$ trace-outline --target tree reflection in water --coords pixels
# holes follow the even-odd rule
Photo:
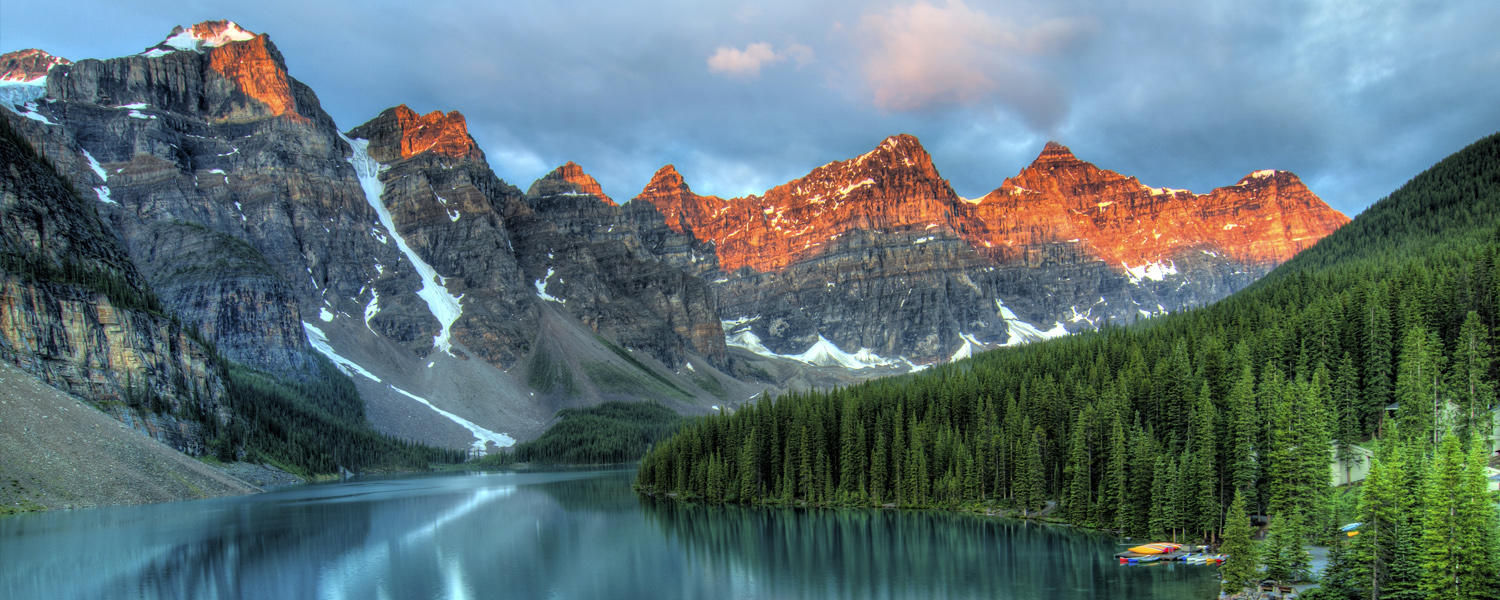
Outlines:
[[[1120,567],[1111,555],[1119,549],[1115,539],[1099,534],[1014,520],[942,512],[857,509],[816,509],[703,505],[644,497],[639,501],[648,520],[683,545],[694,558],[735,579],[735,588],[752,589],[767,597],[843,598],[996,597],[1021,599],[1174,597],[1211,598],[1217,593],[1214,569],[1181,565]]]

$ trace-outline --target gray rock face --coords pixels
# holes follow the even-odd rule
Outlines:
[[[345,158],[349,150],[309,89],[287,76],[278,51],[264,35],[250,40],[207,49],[64,64],[47,78],[48,98],[41,110],[60,126],[26,122],[28,135],[83,189],[99,189],[99,209],[168,305],[215,340],[229,357],[282,376],[310,376],[311,355],[301,323],[325,314],[362,314],[366,289],[377,284],[391,290],[415,291],[421,284],[388,243]],[[415,344],[431,339],[436,323],[422,323],[419,298],[392,292],[386,306],[392,313],[411,312],[415,318],[384,331],[393,338]]]
[[[135,253],[145,272],[151,273],[150,286],[162,298],[169,312],[197,325],[204,336],[215,341],[218,351],[232,361],[255,366],[275,373],[292,374],[314,373],[317,367],[305,350],[305,334],[298,317],[298,298],[287,281],[269,265],[263,256],[246,242],[195,224],[175,220],[148,224],[144,236],[153,243],[137,245]]]
[[[404,241],[435,269],[448,293],[460,298],[462,313],[452,325],[452,337],[483,360],[506,369],[528,353],[538,330],[534,292],[519,267],[505,214],[508,206],[519,202],[519,191],[497,179],[468,135],[461,115],[434,113],[422,118],[403,105],[391,109],[349,132],[352,138],[370,140],[368,154],[383,165],[380,178],[384,188],[382,199]],[[399,297],[402,290],[375,286],[381,297],[379,313],[370,321],[381,330],[391,330],[399,323],[411,320],[410,315],[388,313],[385,298]],[[432,144],[413,148],[411,140],[431,137]]]
[[[521,246],[520,255],[534,284],[591,327],[631,348],[642,348],[672,368],[683,363],[689,351],[702,355],[717,366],[725,366],[727,357],[716,297],[708,282],[692,273],[703,268],[679,256],[670,256],[672,246],[688,247],[687,240],[662,226],[661,221],[644,220],[648,235],[642,236],[642,219],[599,194],[586,192],[588,185],[569,181],[570,163],[534,183],[525,198],[531,212],[520,212],[511,220]]]
[[[116,238],[100,220],[90,201],[79,198],[67,183],[38,158],[12,128],[22,119],[6,112],[0,125],[0,264],[0,357],[54,386],[87,399],[177,449],[198,455],[208,447],[202,423],[228,424],[229,417],[223,381],[209,351],[185,328],[166,316]]]

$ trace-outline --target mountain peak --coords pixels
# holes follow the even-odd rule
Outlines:
[[[1055,141],[1048,141],[1039,155],[1033,162],[1033,164],[1049,164],[1081,162],[1067,146]]]
[[[1244,185],[1253,184],[1267,180],[1284,179],[1294,180],[1300,184],[1300,179],[1292,172],[1273,169],[1265,169],[1252,172],[1241,178],[1236,185]]]
[[[38,49],[24,49],[11,52],[0,54],[0,81],[13,82],[33,82],[45,77],[50,68],[57,65],[66,65],[72,63],[68,59],[52,55],[45,51]]]
[[[379,115],[349,132],[350,137],[369,139],[371,143],[369,149],[370,155],[378,161],[386,163],[428,153],[456,158],[482,158],[483,154],[468,132],[465,118],[459,111],[433,111],[422,116],[406,105],[402,104],[383,110]]]
[[[691,190],[680,173],[675,168],[674,164],[666,164],[657,171],[642,191],[642,195],[651,195],[665,193],[690,192]]]
[[[875,148],[849,162],[859,166],[872,159],[883,158],[885,166],[894,166],[897,161],[906,166],[917,166],[922,165],[931,166],[931,158],[917,138],[909,134],[902,133],[887,137]]]
[[[609,205],[616,205],[611,198],[604,194],[600,185],[595,179],[584,171],[581,166],[572,161],[568,161],[543,177],[541,181],[564,182],[571,185],[576,192],[594,196]]]
[[[229,20],[215,20],[201,22],[188,28],[176,25],[164,41],[145,50],[142,54],[152,58],[180,51],[192,51],[201,52],[206,49],[220,47],[233,42],[241,42],[255,39],[258,35]]]

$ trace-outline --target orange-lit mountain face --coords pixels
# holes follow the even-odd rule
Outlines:
[[[145,50],[141,55],[156,58],[179,52],[196,52],[207,56],[209,69],[233,83],[244,96],[262,106],[235,108],[225,119],[231,121],[241,121],[270,116],[284,116],[304,122],[306,117],[298,113],[294,90],[281,56],[267,36],[246,30],[230,20],[202,21],[189,28],[175,27],[164,41]]]
[[[672,229],[715,243],[720,264],[726,272],[745,267],[762,272],[776,271],[819,253],[829,241],[853,230],[918,231],[953,234],[999,263],[1027,260],[1027,253],[1042,244],[1077,244],[1080,250],[1121,271],[1164,263],[1187,251],[1213,252],[1245,264],[1279,264],[1349,220],[1325,204],[1288,171],[1256,171],[1232,185],[1204,194],[1146,186],[1135,179],[1081,161],[1062,145],[1050,142],[1032,164],[977,201],[960,198],[938,174],[929,155],[912,135],[897,135],[862,156],[818,167],[806,176],[758,195],[731,199],[695,195],[672,166],[662,168],[638,197],[656,206]]]
[[[961,358],[981,349],[1044,339],[1113,322],[1124,322],[1205,304],[1234,293],[1349,220],[1317,198],[1293,175],[1283,171],[1258,171],[1207,194],[1147,186],[1135,179],[1082,162],[1063,146],[1050,142],[1032,164],[980,199],[961,199],[939,173],[916,138],[897,134],[861,156],[820,166],[804,177],[754,196],[726,199],[695,194],[672,165],[661,168],[635,200],[651,205],[668,228],[713,248],[721,273],[715,280],[728,344],[760,354],[775,354],[820,364],[875,366],[930,363]]]
[[[210,68],[236,84],[245,95],[265,105],[271,115],[304,119],[297,111],[288,76],[284,68],[280,57],[268,43],[266,35],[259,35],[249,40],[229,43],[210,49],[208,53]]]
[[[1244,264],[1280,264],[1350,220],[1324,203],[1291,172],[1271,170],[1256,171],[1230,186],[1218,188],[1207,194],[1147,186],[1136,179],[1083,162],[1063,146],[1050,142],[1031,165],[973,204],[970,239],[990,247],[1023,245],[1025,232],[1035,232],[1052,240],[1081,240],[1091,253],[1111,265],[1134,267],[1167,261],[1187,250],[1215,252]]]
[[[582,170],[582,166],[570,161],[548,174],[544,179],[554,179],[564,181],[574,186],[578,192],[594,196],[603,202],[611,206],[616,206],[615,202],[603,192],[600,184],[590,175]]]
[[[362,126],[362,136],[371,139],[370,155],[382,162],[390,162],[400,159],[408,159],[424,153],[451,158],[483,160],[484,155],[467,131],[465,116],[457,111],[448,112],[434,111],[422,116],[403,104],[386,110],[369,124]]]
[[[72,64],[68,59],[55,56],[38,49],[26,49],[0,54],[0,82],[30,82],[46,76],[47,72],[54,66]]]

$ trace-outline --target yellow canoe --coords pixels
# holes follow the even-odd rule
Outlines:
[[[1181,545],[1172,543],[1161,542],[1159,543],[1152,543],[1129,548],[1128,551],[1140,554],[1166,554],[1180,550]]]

